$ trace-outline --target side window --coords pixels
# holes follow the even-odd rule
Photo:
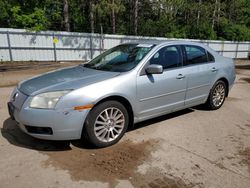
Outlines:
[[[165,69],[177,67],[181,66],[182,62],[181,54],[180,49],[178,46],[167,46],[162,48],[157,52],[154,55],[150,60],[150,64],[158,64],[163,66],[163,69]]]
[[[212,54],[208,52],[207,51],[208,61],[209,62],[214,62],[215,60]]]
[[[202,63],[209,62],[208,57],[206,50],[198,46],[185,46],[186,56],[186,64],[188,65],[193,64],[197,64]]]

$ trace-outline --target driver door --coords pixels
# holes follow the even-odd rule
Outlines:
[[[170,112],[184,107],[184,103],[187,83],[187,80],[185,76],[185,68],[182,67],[182,62],[183,60],[180,46],[166,46],[157,51],[145,66],[145,70],[149,64],[158,64],[163,66],[163,74],[144,74],[138,75],[137,80],[137,88],[138,112],[139,119],[147,119],[154,116]]]

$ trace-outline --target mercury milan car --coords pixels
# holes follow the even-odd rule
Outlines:
[[[205,45],[184,41],[169,41],[163,42],[129,43],[119,45],[106,51],[87,63],[46,73],[21,82],[12,92],[8,106],[10,116],[18,122],[18,126],[26,133],[36,138],[52,140],[70,140],[84,138],[95,146],[100,147],[109,146],[118,142],[124,134],[129,126],[133,126],[135,123],[197,105],[204,104],[211,110],[220,109],[235,79],[235,73],[233,60],[222,56]]]

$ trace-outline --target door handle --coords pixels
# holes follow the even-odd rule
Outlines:
[[[181,79],[185,78],[185,76],[181,74],[177,74],[179,75],[175,78],[177,79]]]
[[[210,70],[213,72],[216,72],[218,69],[214,67]]]

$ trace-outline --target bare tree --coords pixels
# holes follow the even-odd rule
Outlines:
[[[218,6],[217,19],[217,24],[219,24],[220,13],[221,9],[221,4],[220,0],[218,2]]]
[[[140,0],[134,0],[134,34],[137,35],[138,33],[138,1]]]
[[[90,19],[91,33],[94,33],[94,6],[92,1],[89,1],[89,13]]]
[[[114,6],[114,0],[112,0],[112,31],[114,35],[116,31],[116,22],[115,13],[115,9],[114,11],[115,7],[114,8],[115,4]]]
[[[65,29],[66,31],[70,31],[69,16],[69,5],[68,0],[64,0],[64,7],[63,11],[64,17],[64,23]]]
[[[214,28],[216,16],[216,13],[217,9],[216,11],[217,7],[218,0],[215,0],[215,4],[213,14],[212,24],[212,28]]]
[[[201,9],[202,0],[199,0],[199,3],[197,17],[197,25],[199,25],[200,17],[200,13],[201,13],[200,9]]]

